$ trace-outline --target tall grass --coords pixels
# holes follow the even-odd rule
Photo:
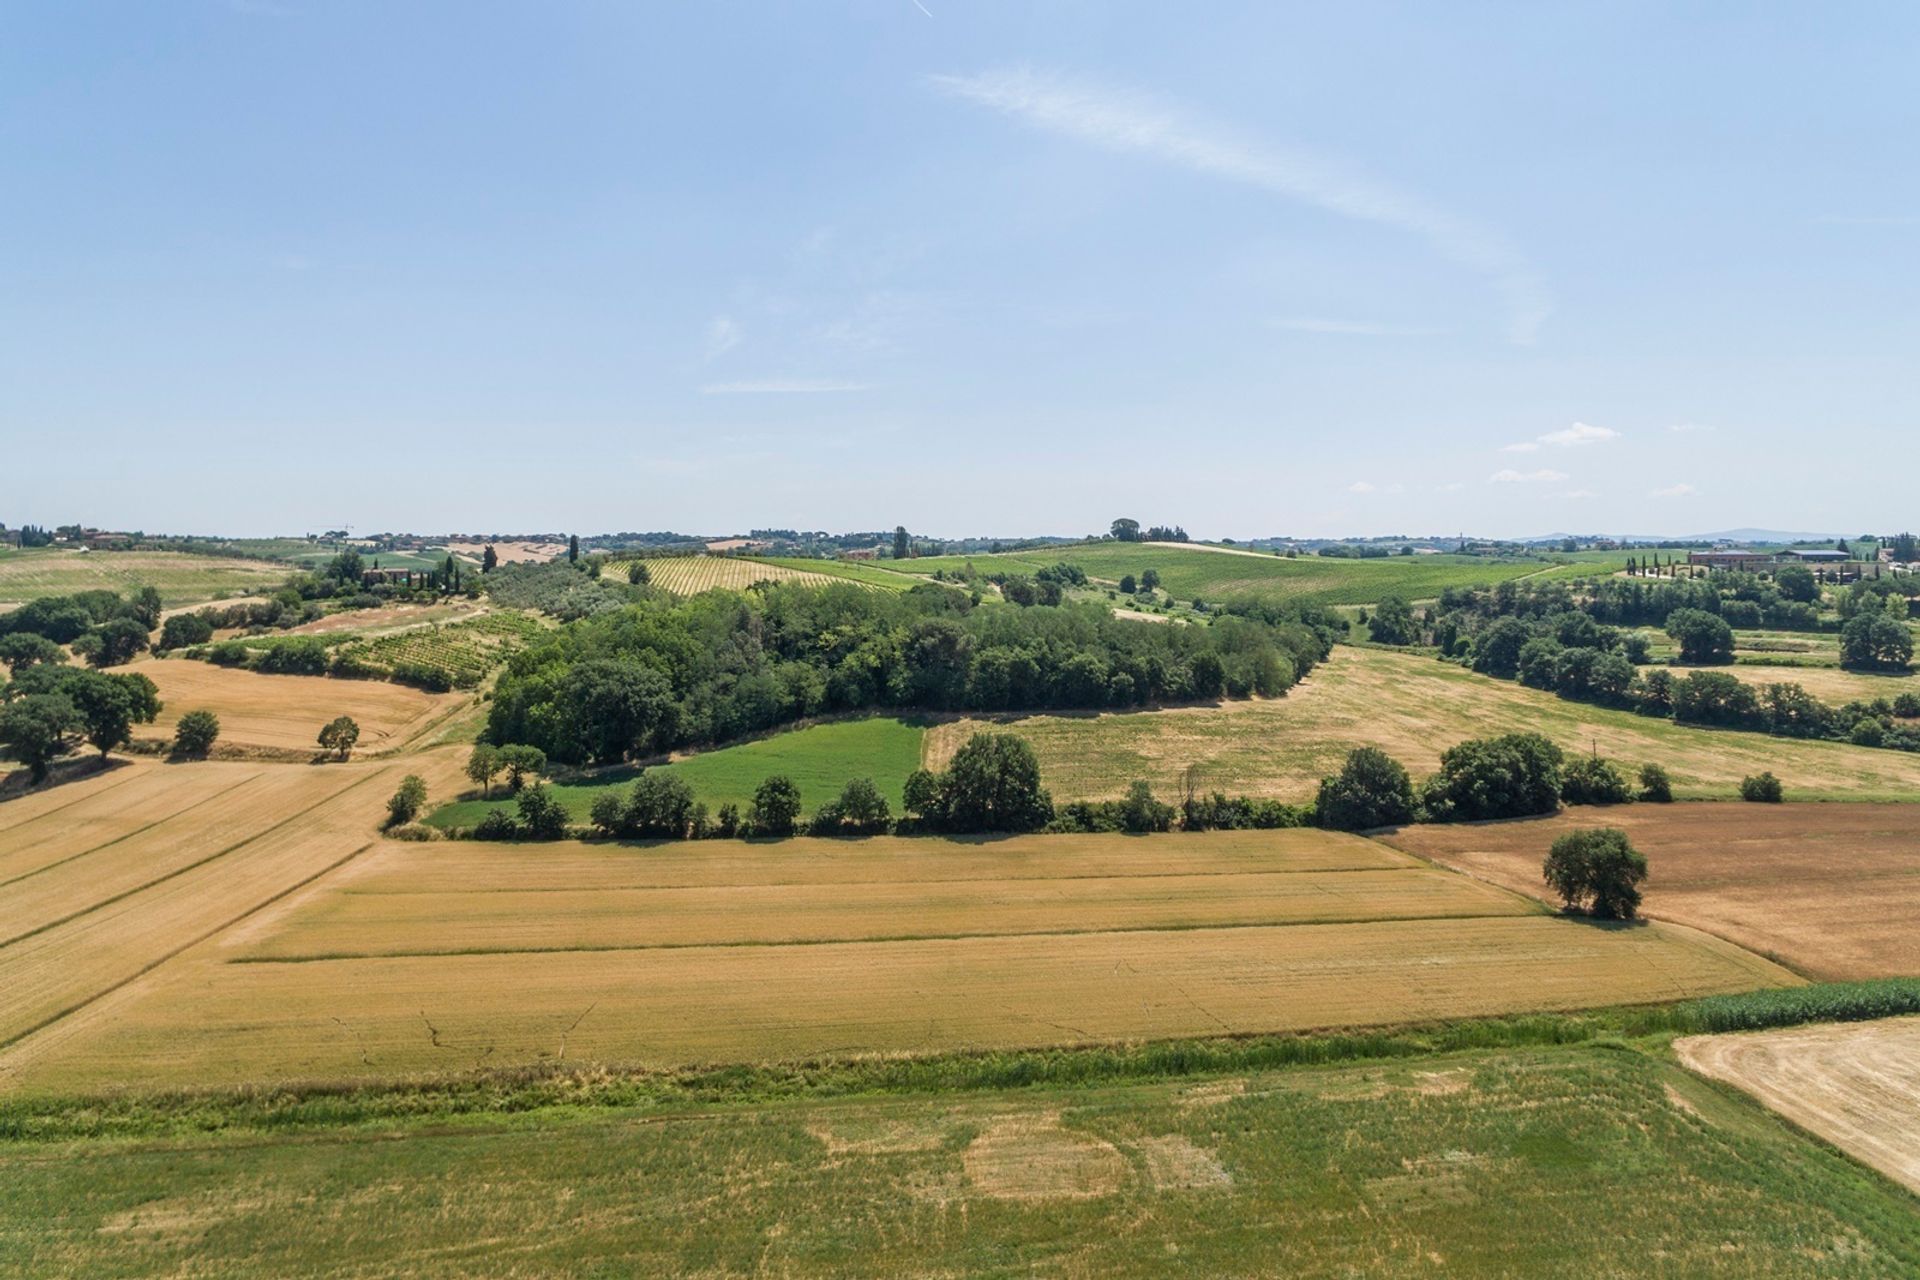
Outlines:
[[[1920,979],[1888,979],[1709,997],[1675,1004],[1443,1022],[1337,1033],[1265,1035],[1033,1050],[860,1058],[782,1065],[744,1064],[652,1071],[552,1065],[404,1082],[312,1081],[249,1089],[0,1100],[0,1142],[31,1142],[99,1138],[141,1138],[230,1131],[284,1131],[500,1116],[538,1111],[616,1108],[648,1109],[876,1094],[912,1095],[1088,1086],[1413,1057],[1458,1051],[1558,1045],[1788,1026],[1821,1021],[1848,1021],[1920,1013]]]

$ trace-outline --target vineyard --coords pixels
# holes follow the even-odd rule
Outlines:
[[[797,582],[818,586],[847,581],[870,587],[880,585],[867,576],[845,572],[846,567],[832,561],[779,561],[709,556],[644,558],[651,583],[675,594],[688,596],[715,589],[743,590],[760,581]],[[604,572],[617,581],[625,579],[631,561],[610,562]],[[810,566],[819,565],[818,569],[792,567],[803,564]],[[901,587],[913,585],[910,580],[902,579]]]
[[[346,640],[334,650],[334,665],[356,674],[379,675],[436,688],[472,688],[512,651],[534,641],[546,629],[539,620],[521,613],[497,612],[469,621]]]

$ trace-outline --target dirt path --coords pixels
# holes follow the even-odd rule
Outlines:
[[[1783,1116],[1913,1190],[1920,1192],[1920,1018],[1904,1018],[1862,1023],[1812,1026],[1772,1032],[1691,1037],[1674,1042],[1682,1062],[1697,1072],[1735,1085]]]

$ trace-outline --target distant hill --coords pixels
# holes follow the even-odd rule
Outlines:
[[[1543,544],[1557,542],[1570,536],[1582,537],[1604,536],[1624,541],[1643,542],[1723,542],[1746,543],[1789,543],[1815,541],[1833,541],[1839,538],[1855,536],[1832,533],[1798,532],[1758,528],[1741,528],[1719,531],[1679,535],[1670,533],[1656,534],[1635,533],[1597,535],[1591,532],[1584,534],[1557,533],[1524,540],[1529,544]]]

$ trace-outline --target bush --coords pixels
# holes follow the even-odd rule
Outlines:
[[[1540,734],[1520,733],[1463,742],[1442,754],[1440,772],[1427,780],[1422,791],[1422,803],[1431,821],[1481,820],[1551,813],[1558,809],[1563,755],[1559,748]]]
[[[567,835],[567,815],[564,806],[550,794],[545,786],[537,785],[523,790],[518,797],[519,830],[525,838],[535,840],[558,840]]]
[[[891,824],[890,806],[870,778],[849,780],[838,797],[815,814],[810,830],[819,835],[871,835],[885,832]]]
[[[179,614],[167,619],[163,626],[158,651],[164,652],[210,642],[215,629],[210,619],[201,613]]]
[[[205,651],[206,660],[216,665],[231,667],[245,666],[252,660],[253,652],[249,647],[237,640],[227,640],[209,646]]]
[[[1411,822],[1415,812],[1415,799],[1411,782],[1405,768],[1377,748],[1363,747],[1350,751],[1339,775],[1321,780],[1315,808],[1318,826],[1350,832]]]
[[[417,775],[409,775],[405,777],[388,803],[388,828],[397,827],[412,822],[424,806],[427,798],[427,789],[424,780]]]
[[[691,825],[695,801],[691,786],[679,775],[663,771],[647,771],[636,780],[621,816],[618,833],[632,838],[685,839]]]
[[[276,641],[260,652],[253,664],[254,669],[263,673],[324,675],[329,668],[326,646],[316,638],[305,636]]]
[[[1769,771],[1745,777],[1740,786],[1740,797],[1747,802],[1778,803],[1783,799],[1782,784],[1778,778]]]
[[[766,779],[758,786],[747,821],[752,836],[780,838],[793,835],[797,828],[801,810],[801,797],[798,787],[785,775],[775,775]]]
[[[494,809],[487,812],[472,831],[472,837],[477,840],[494,841],[509,841],[519,839],[520,828],[511,815],[504,810]]]
[[[741,819],[737,805],[729,803],[721,805],[715,817],[712,833],[715,837],[725,839],[735,838],[740,833]]]
[[[1671,802],[1673,798],[1671,779],[1664,766],[1650,762],[1642,765],[1639,774],[1640,790],[1639,799],[1646,802],[1664,803]]]
[[[207,756],[219,736],[220,726],[217,716],[209,710],[194,710],[184,713],[176,727],[173,750],[181,756]]]
[[[1605,919],[1632,919],[1642,899],[1638,887],[1647,875],[1647,859],[1632,848],[1624,832],[1614,827],[1573,831],[1555,840],[1543,865],[1543,877],[1569,910],[1586,910],[1595,917]]]
[[[1561,798],[1566,804],[1599,805],[1626,803],[1633,797],[1626,779],[1612,762],[1595,754],[1585,757],[1577,757],[1566,766],[1562,778]]]
[[[1723,618],[1700,609],[1675,609],[1666,620],[1666,631],[1679,645],[1681,662],[1693,664],[1725,663],[1732,661],[1734,644],[1732,629]]]
[[[1123,831],[1136,834],[1170,831],[1175,811],[1173,806],[1157,801],[1147,781],[1137,780],[1130,785],[1126,798],[1118,803],[1117,813]]]

